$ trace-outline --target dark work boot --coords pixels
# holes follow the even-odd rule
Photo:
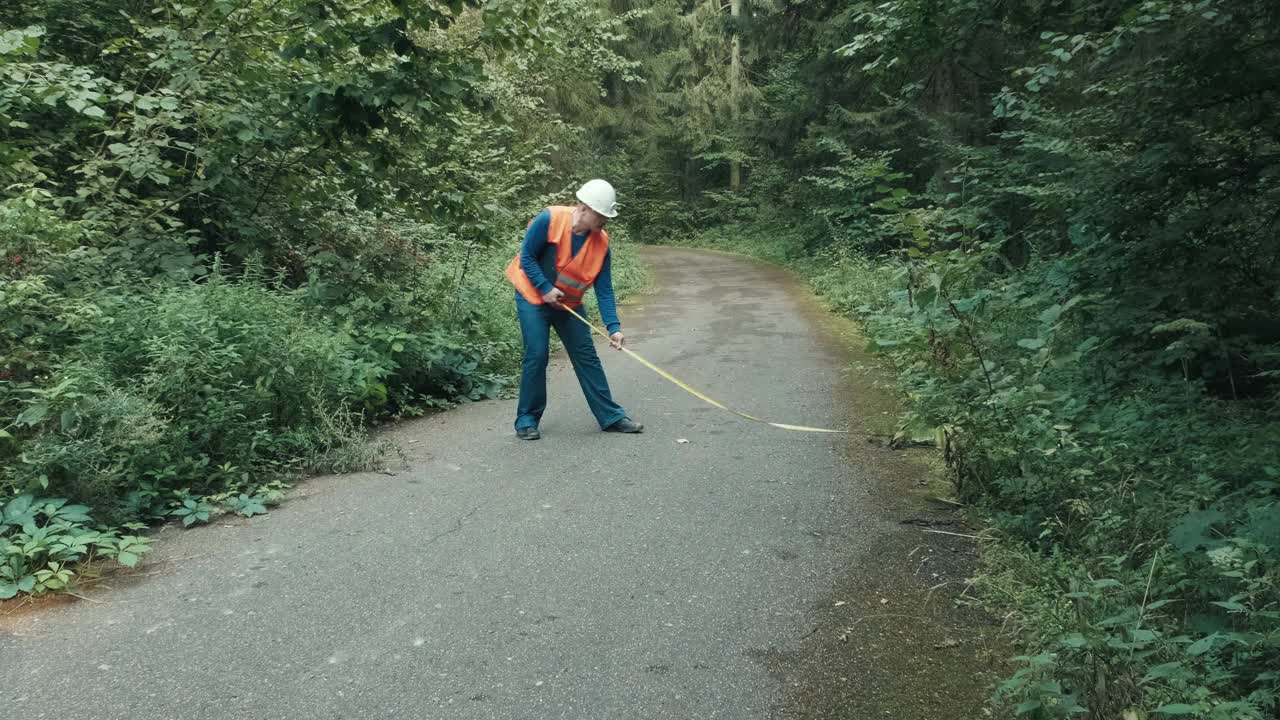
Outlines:
[[[525,428],[522,428],[516,431],[517,437],[523,440],[538,440],[541,436],[537,427],[529,427]]]
[[[629,418],[625,417],[606,428],[606,432],[633,433],[641,433],[643,430],[643,425],[635,422]]]

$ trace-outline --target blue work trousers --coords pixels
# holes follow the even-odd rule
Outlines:
[[[524,346],[520,391],[515,426],[517,430],[538,426],[547,405],[546,379],[549,351],[550,329],[554,327],[568,354],[589,407],[602,430],[625,417],[625,410],[613,400],[602,365],[593,343],[590,328],[569,313],[544,305],[533,305],[517,294],[516,305]]]

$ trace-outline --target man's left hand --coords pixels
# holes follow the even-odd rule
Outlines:
[[[625,338],[622,332],[618,331],[610,335],[610,345],[615,349],[619,350],[623,349]]]

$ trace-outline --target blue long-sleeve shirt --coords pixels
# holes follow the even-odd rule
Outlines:
[[[556,255],[555,248],[547,241],[551,215],[549,211],[544,211],[538,215],[527,229],[521,249],[520,266],[538,291],[544,295],[555,287],[547,275],[554,272]],[[593,284],[601,317],[610,335],[622,329],[616,309],[616,301],[611,276],[611,250],[607,250],[601,270]],[[571,250],[574,257],[580,252],[587,238],[588,234],[571,234]]]

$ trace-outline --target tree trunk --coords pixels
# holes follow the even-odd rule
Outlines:
[[[732,107],[732,118],[735,132],[738,128],[739,122],[739,103],[741,67],[741,42],[740,33],[736,24],[736,19],[740,17],[742,0],[731,0],[731,14],[735,21],[732,43],[732,54],[730,74],[731,99]],[[731,160],[730,169],[730,189],[735,192],[739,190],[741,185],[741,166],[740,161],[736,159]]]

